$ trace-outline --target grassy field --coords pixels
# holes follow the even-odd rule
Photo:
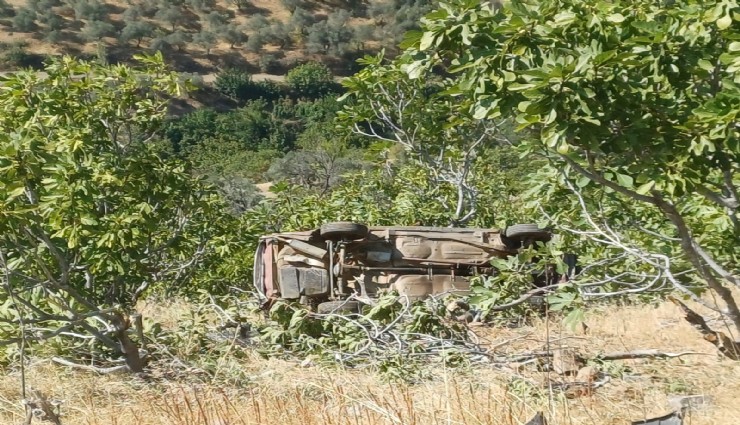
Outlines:
[[[147,382],[124,376],[99,376],[55,366],[44,360],[33,361],[27,372],[29,385],[60,401],[64,424],[214,425],[239,424],[523,424],[538,411],[544,412],[550,424],[620,425],[673,411],[668,398],[673,395],[700,394],[712,397],[710,405],[689,414],[686,424],[701,425],[740,423],[740,363],[718,357],[714,347],[700,338],[697,332],[684,322],[676,306],[666,303],[656,306],[608,307],[591,312],[586,318],[587,330],[567,331],[556,318],[517,328],[474,327],[470,328],[490,347],[513,354],[541,350],[549,339],[552,350],[570,346],[588,358],[600,353],[652,348],[675,353],[690,351],[696,353],[670,359],[646,359],[603,362],[595,366],[612,377],[610,381],[590,394],[568,397],[549,387],[569,378],[537,371],[534,365],[511,364],[509,368],[495,370],[488,367],[432,370],[434,378],[415,385],[384,382],[378,375],[356,370],[302,366],[298,363],[263,358],[251,352],[239,363],[227,357],[218,360],[221,367],[216,384],[176,382],[160,379]],[[17,370],[8,370],[0,380],[0,424],[22,423],[23,414]],[[188,306],[181,304],[144,307],[144,314],[155,314],[165,323],[174,324],[186,314]],[[541,392],[518,384],[526,380],[541,383]]]

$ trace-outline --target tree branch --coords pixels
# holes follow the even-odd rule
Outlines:
[[[560,154],[560,157],[565,160],[568,164],[580,174],[590,179],[630,198],[655,205],[656,201],[653,197],[640,194],[616,183],[608,180],[598,173],[594,171],[589,171],[584,168],[566,155]]]
[[[702,185],[696,185],[695,188],[698,193],[708,200],[718,205],[728,209],[733,212],[740,207],[740,201],[733,197],[724,197],[719,194],[714,192]]]
[[[676,353],[664,352],[654,349],[647,349],[645,350],[640,350],[621,352],[615,352],[598,355],[594,358],[603,361],[621,360],[628,359],[655,358],[674,358],[689,355],[711,355],[713,354],[690,351],[685,351]]]

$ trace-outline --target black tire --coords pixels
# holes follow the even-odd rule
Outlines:
[[[506,238],[517,241],[529,240],[547,242],[552,238],[552,234],[549,230],[541,228],[536,224],[516,224],[506,228],[504,235]]]
[[[369,232],[368,227],[362,224],[351,222],[330,222],[332,223],[327,223],[321,226],[320,231],[321,236],[325,239],[332,240],[340,240],[344,239],[351,240],[357,240],[365,238]]]
[[[327,314],[331,313],[338,314],[356,314],[361,313],[362,304],[357,301],[329,301],[318,304],[317,309],[318,314]]]

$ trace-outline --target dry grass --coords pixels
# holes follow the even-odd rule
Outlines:
[[[692,351],[707,353],[666,360],[632,360],[612,362],[601,366],[617,376],[591,395],[572,399],[544,391],[539,395],[511,383],[517,372],[478,368],[471,370],[438,370],[435,379],[416,385],[388,384],[376,375],[358,371],[312,367],[303,368],[294,363],[250,355],[238,365],[250,381],[229,387],[165,382],[147,383],[120,376],[97,376],[56,367],[40,361],[30,367],[28,382],[54,398],[64,401],[62,408],[65,424],[158,424],[408,424],[522,424],[537,411],[545,411],[551,424],[584,424],[613,425],[669,412],[669,394],[705,394],[713,398],[710,408],[692,413],[687,423],[694,425],[740,423],[740,364],[719,358],[710,344],[700,339],[697,332],[682,320],[678,309],[669,303],[655,307],[610,307],[589,313],[587,334],[566,330],[554,319],[515,329],[475,328],[480,337],[493,345],[516,339],[500,348],[514,353],[541,349],[548,335],[552,345],[569,345],[587,356],[607,352],[654,348],[670,352]],[[20,405],[19,375],[11,370],[0,381],[0,424],[21,423],[23,411]],[[150,305],[145,307],[146,314],[159,316],[164,324],[175,324],[187,305],[177,304],[166,308]],[[521,372],[525,379],[544,381],[546,375],[529,367]]]

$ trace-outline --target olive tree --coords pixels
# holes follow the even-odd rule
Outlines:
[[[215,33],[205,30],[194,34],[191,41],[204,49],[207,55],[210,55],[211,49],[217,44],[218,38]]]
[[[140,48],[141,41],[145,38],[149,38],[153,36],[155,29],[153,25],[145,21],[140,21],[134,20],[126,23],[125,27],[121,30],[120,39],[122,42],[127,43],[132,40],[136,40],[136,46]]]
[[[236,6],[239,11],[244,11],[251,5],[251,1],[249,0],[229,0],[229,4],[230,3]]]
[[[106,19],[108,13],[105,5],[97,0],[75,0],[70,3],[75,13],[75,19],[80,20],[87,20],[102,21]]]
[[[214,195],[191,176],[183,164],[163,159],[153,142],[166,113],[166,98],[181,92],[178,74],[167,71],[160,55],[139,58],[143,68],[135,70],[125,66],[103,66],[66,57],[47,65],[45,78],[28,71],[2,77],[3,90],[0,94],[0,301],[0,347],[8,351],[17,344],[64,338],[89,357],[93,344],[107,356],[124,357],[129,371],[142,372],[143,363],[135,342],[128,336],[129,314],[135,302],[152,288],[176,288],[187,282],[194,269],[209,252],[220,205]]]
[[[8,3],[7,0],[0,0],[0,17],[10,17],[14,16],[15,12],[13,6]]]
[[[653,270],[650,278],[645,278],[645,269],[621,270],[620,276],[644,277],[627,281],[621,293],[645,291],[662,281],[721,312],[740,333],[740,313],[730,288],[740,286],[737,243],[740,232],[740,127],[738,123],[740,103],[740,9],[736,1],[677,1],[513,0],[496,11],[486,2],[458,1],[445,3],[423,20],[422,31],[411,35],[407,55],[413,58],[404,70],[410,78],[420,78],[420,71],[436,67],[454,75],[456,84],[448,90],[460,96],[459,108],[475,120],[509,118],[534,134],[522,146],[526,152],[539,152],[550,160],[554,186],[536,188],[536,193],[556,195],[562,188],[570,195],[558,197],[560,212],[570,209],[572,213],[552,217],[568,221],[570,230],[580,237],[612,247],[635,263]],[[690,285],[710,288],[723,302],[719,308],[694,295]]]
[[[110,36],[115,33],[115,27],[111,24],[107,22],[103,21],[91,20],[86,23],[82,31],[84,38],[90,41],[95,41],[100,40],[105,37]]]
[[[221,28],[219,32],[224,41],[228,42],[230,44],[230,48],[234,48],[238,44],[244,43],[247,39],[246,35],[239,27],[234,24],[230,24],[222,28]]]
[[[186,22],[186,18],[181,7],[173,5],[168,7],[160,9],[156,12],[155,18],[168,24],[171,26],[171,31],[175,31],[177,26],[182,24]]]
[[[168,34],[165,38],[166,43],[172,46],[176,46],[177,51],[182,51],[187,44],[190,40],[190,35],[185,32],[177,29],[174,33]]]
[[[36,20],[37,14],[34,10],[26,8],[20,8],[16,13],[12,20],[13,28],[19,31],[26,32],[31,32],[37,28]]]

